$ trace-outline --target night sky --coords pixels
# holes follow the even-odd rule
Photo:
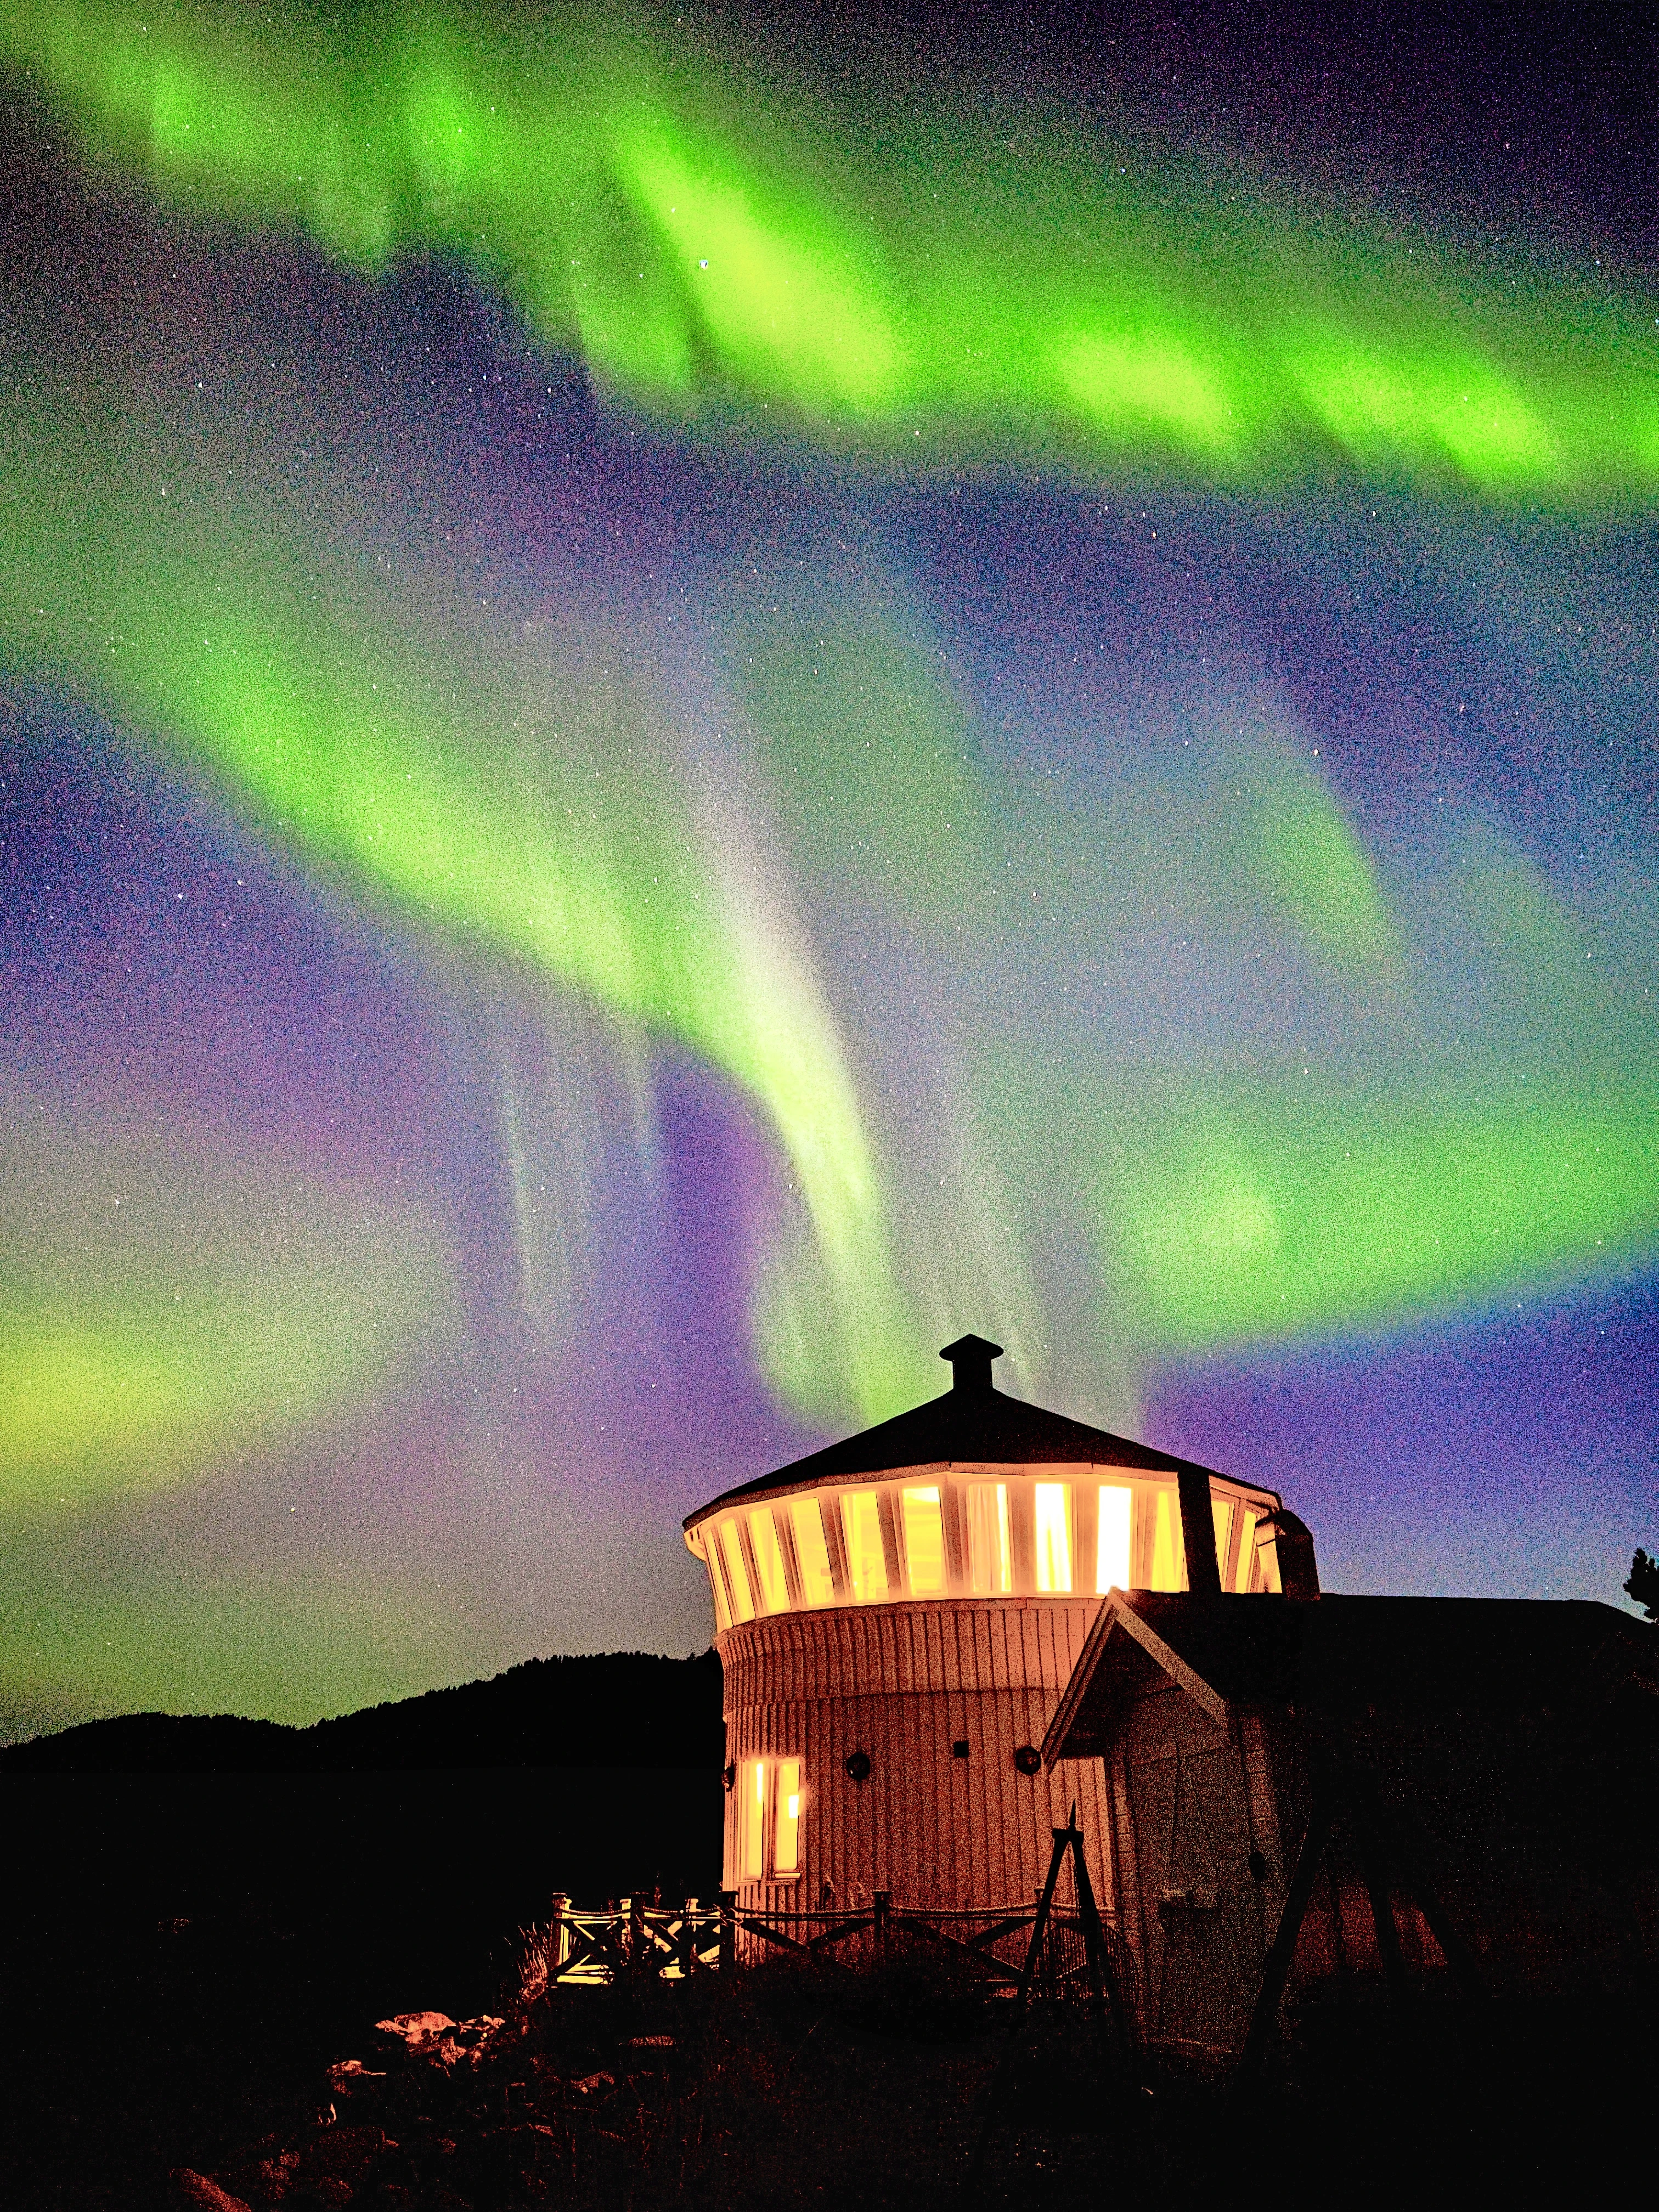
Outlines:
[[[1659,1526],[1659,289],[1651,12],[1461,9],[538,12],[11,0],[0,21],[0,1737],[141,1707],[309,1719],[561,1650],[702,1649],[713,1620],[678,1522],[714,1492],[942,1389],[937,1347],[969,1328],[1004,1344],[1003,1388],[1279,1488],[1314,1528],[1329,1588],[1609,1599]]]

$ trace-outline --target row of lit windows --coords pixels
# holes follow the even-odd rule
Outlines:
[[[793,1877],[799,1867],[799,1832],[803,1799],[800,1759],[746,1759],[738,1767],[733,1785],[738,1823],[737,1862],[740,1881]]]
[[[1174,1485],[965,1480],[957,1486],[963,1569],[956,1592],[947,1569],[945,1498],[940,1485],[877,1486],[809,1492],[703,1523],[702,1535],[720,1627],[791,1609],[791,1558],[799,1603],[808,1607],[960,1595],[994,1596],[1014,1594],[1016,1583],[1011,1511],[1030,1510],[1025,1548],[1031,1561],[1020,1585],[1039,1594],[1103,1593],[1113,1587],[1179,1589],[1185,1577],[1178,1497]],[[1230,1586],[1244,1592],[1273,1577],[1257,1560],[1253,1536],[1269,1502],[1212,1495],[1218,1565]],[[1079,1518],[1093,1524],[1085,1539],[1089,1558],[1079,1557]]]

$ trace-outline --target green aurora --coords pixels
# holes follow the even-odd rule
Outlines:
[[[292,518],[222,495],[187,447],[168,447],[146,423],[70,431],[61,405],[13,414],[3,454],[7,554],[0,576],[0,664],[74,689],[156,744],[212,771],[238,807],[270,834],[419,920],[568,981],[611,1014],[702,1053],[762,1103],[786,1149],[811,1228],[813,1288],[836,1317],[827,1352],[837,1390],[862,1408],[887,1410],[916,1376],[883,1226],[878,1176],[840,1042],[763,877],[718,823],[697,820],[678,779],[661,690],[621,673],[627,650],[592,627],[556,635],[468,624],[426,598],[379,590],[294,532]]]
[[[914,1346],[947,1311],[926,1217],[940,1185],[875,1097],[810,955],[799,900],[824,891],[898,918],[915,941],[994,961],[1007,933],[1009,855],[1041,856],[1044,921],[1067,962],[1110,963],[1113,937],[1175,899],[1196,933],[1291,944],[1321,991],[1384,1008],[1385,1048],[1313,1082],[1211,1068],[1127,1093],[1109,1060],[1086,1049],[1046,1117],[1024,1091],[1007,1108],[1001,1158],[1019,1158],[1033,1117],[1066,1133],[1048,1176],[1100,1191],[1095,1231],[1115,1328],[1146,1358],[1311,1331],[1379,1325],[1630,1261],[1656,1225],[1652,1023],[1629,995],[1583,986],[1583,936],[1543,882],[1500,850],[1474,853],[1457,899],[1513,978],[1531,1035],[1552,1000],[1570,1017],[1542,1060],[1508,1037],[1451,1076],[1435,1070],[1412,998],[1421,956],[1377,869],[1311,762],[1259,731],[1226,756],[1228,781],[1182,794],[1149,775],[1042,795],[983,765],[966,708],[915,640],[867,607],[815,635],[783,613],[736,629],[727,647],[768,800],[757,819],[698,805],[660,672],[592,610],[540,621],[456,614],[435,576],[371,580],[273,502],[225,495],[198,459],[108,403],[76,434],[64,397],[41,391],[6,455],[8,556],[0,586],[0,652],[15,670],[80,693],[173,757],[208,769],[240,816],[374,905],[571,987],[609,1018],[702,1054],[761,1105],[790,1163],[800,1218],[780,1230],[758,1292],[757,1346],[774,1386],[804,1413],[879,1418],[932,1380]],[[1041,1373],[1042,1317],[1006,1285],[1021,1273],[1003,1250],[994,1270],[1016,1360]],[[1156,878],[1134,857],[1157,845]]]
[[[47,1512],[104,1490],[146,1490],[206,1474],[356,1410],[393,1386],[416,1357],[457,1339],[453,1256],[437,1224],[407,1201],[368,1188],[325,1187],[295,1161],[232,1149],[204,1132],[81,1114],[67,1120],[21,1093],[6,1097],[0,1183],[0,1452],[9,1504]]]
[[[1328,1003],[1367,1009],[1369,1042],[1349,1066],[1149,1069],[1139,1088],[1092,1038],[1054,1087],[981,1038],[965,1054],[999,1186],[1086,1190],[1108,1333],[1126,1334],[1133,1361],[1408,1320],[1630,1265],[1655,1243],[1655,1036],[1647,1000],[1617,981],[1584,985],[1583,932],[1545,883],[1507,850],[1470,850],[1447,899],[1514,984],[1525,1018],[1449,1069],[1431,1050],[1430,936],[1303,747],[1252,736],[1228,755],[1221,799],[1125,774],[1111,788],[1037,790],[988,763],[963,695],[908,623],[867,603],[726,617],[718,644],[752,780],[711,802],[687,767],[693,740],[652,651],[594,608],[462,612],[442,571],[377,579],[273,492],[227,491],[213,456],[157,426],[138,397],[15,359],[1,457],[0,664],[90,702],[131,735],[208,776],[244,821],[379,911],[576,994],[617,1027],[702,1055],[761,1109],[789,1170],[792,1206],[763,1268],[753,1326],[763,1372],[793,1408],[822,1421],[885,1415],[931,1382],[926,1345],[951,1303],[927,1215],[958,1188],[880,1085],[866,1031],[805,916],[844,896],[931,961],[993,966],[1034,930],[1014,854],[1042,855],[1042,928],[1081,967],[1158,913],[1281,947]],[[1295,226],[1269,207],[1152,188],[1060,134],[1035,170],[911,122],[879,162],[830,112],[753,88],[671,63],[643,37],[552,24],[532,33],[399,11],[274,31],[245,14],[15,5],[0,38],[100,161],[202,225],[301,233],[368,279],[422,252],[458,257],[617,398],[700,437],[798,441],[882,472],[996,459],[1071,476],[1146,464],[1251,493],[1342,465],[1470,504],[1640,502],[1659,474],[1659,375],[1647,308],[1360,231]],[[393,1322],[354,1305],[353,1243],[251,1283],[244,1350],[209,1357],[204,1317],[229,1294],[210,1269],[178,1313],[167,1266],[134,1266],[65,1338],[49,1300],[14,1286],[5,1320],[20,1389],[1,1411],[14,1493],[205,1463],[233,1420],[299,1388],[307,1416],[392,1370]],[[1039,1377],[1047,1328],[1017,1257],[1029,1224],[1018,1200],[995,1198],[985,1245],[1016,1367]],[[407,1310],[438,1295],[417,1252]]]
[[[805,86],[702,58],[668,27],[568,12],[525,18],[404,6],[327,12],[15,0],[0,22],[0,48],[101,164],[152,189],[198,223],[294,234],[370,276],[416,253],[453,257],[510,299],[545,344],[579,354],[603,388],[669,421],[703,422],[721,436],[800,435],[888,468],[955,467],[979,458],[1077,476],[1147,461],[1224,485],[1276,485],[1350,466],[1380,478],[1510,501],[1640,503],[1659,482],[1659,317],[1590,271],[1542,270],[1519,252],[1509,264],[1164,168],[1052,117],[1018,155],[992,115],[965,126],[945,93],[863,106],[856,123]]]

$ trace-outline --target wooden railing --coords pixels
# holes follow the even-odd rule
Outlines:
[[[877,1890],[868,1907],[771,1912],[740,1907],[734,1893],[722,1893],[714,1906],[690,1899],[680,1907],[663,1907],[628,1897],[601,1911],[575,1909],[566,1894],[556,1895],[544,1940],[548,1983],[591,1986],[638,1974],[678,1980],[750,1962],[769,1951],[817,1958],[848,1951],[863,1960],[883,1954],[898,1943],[930,1942],[972,1960],[993,1994],[1014,1991],[1020,1981],[1042,1904],[949,1910],[896,1904],[888,1891]],[[1054,1905],[1049,1908],[1033,1986],[1039,1993],[1064,1997],[1083,1988],[1086,1962],[1082,1917],[1076,1911]]]
[[[678,1909],[653,1906],[628,1897],[599,1911],[573,1909],[567,1894],[556,1893],[544,1938],[548,1984],[606,1984],[621,1977],[651,1973],[665,1979],[683,1979],[725,1964],[731,1948],[722,1908],[702,1908],[694,1898]]]

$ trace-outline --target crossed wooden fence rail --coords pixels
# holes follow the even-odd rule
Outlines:
[[[690,1899],[680,1907],[662,1907],[628,1897],[601,1911],[576,1910],[563,1893],[554,1897],[547,1942],[548,1982],[592,1986],[639,1974],[679,1981],[701,1972],[730,1970],[763,1947],[805,1956],[822,1956],[859,1937],[861,1949],[881,1948],[898,1940],[929,1942],[974,1960],[993,1990],[1014,1992],[1027,1968],[1030,1932],[1043,1911],[1042,1899],[1026,1905],[948,1910],[896,1905],[889,1891],[877,1890],[868,1907],[775,1912],[741,1908],[733,1893],[722,1893],[714,1906]],[[1083,1919],[1076,1911],[1048,1904],[1041,1984],[1048,1995],[1064,1996],[1082,1989],[1089,1968]],[[1017,1942],[1019,1956],[1012,1960],[999,1954],[998,1947]]]

